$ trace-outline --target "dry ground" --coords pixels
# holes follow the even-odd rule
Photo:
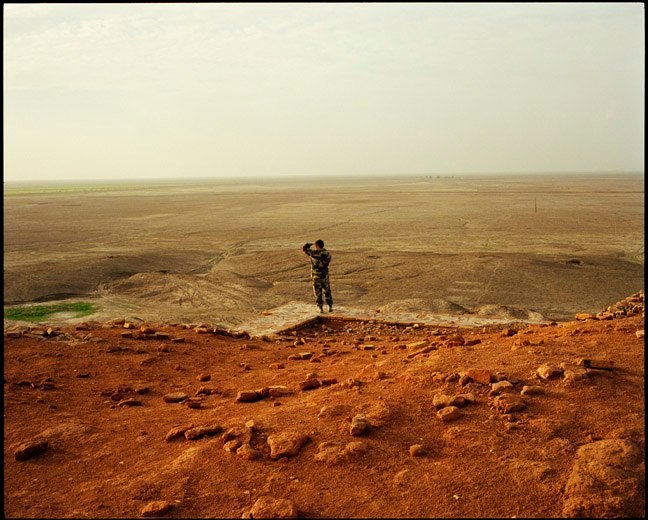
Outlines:
[[[518,333],[507,337],[500,326],[472,329],[387,324],[326,318],[303,328],[264,339],[236,339],[167,323],[147,324],[161,335],[154,339],[127,338],[123,325],[93,323],[55,330],[51,338],[4,333],[4,505],[7,518],[109,518],[138,517],[151,502],[164,501],[166,518],[241,517],[263,496],[290,500],[302,517],[505,517],[618,516],[643,516],[644,382],[644,343],[635,332],[645,326],[641,315],[607,321],[590,320],[549,325],[507,326]],[[471,368],[490,370],[492,380],[504,378],[514,383],[511,395],[519,396],[524,384],[541,386],[545,394],[523,396],[527,409],[508,414],[495,410],[490,385],[459,377]],[[259,451],[257,459],[248,460],[249,452],[226,452],[223,433],[194,440],[164,440],[171,428],[190,425],[240,428],[237,437]],[[446,423],[438,418],[433,399],[438,394],[473,394],[477,402],[459,408],[463,416]],[[270,436],[304,434],[308,441],[291,456],[272,459],[268,442]],[[237,402],[238,391],[285,385],[291,394],[252,402]],[[35,439],[48,440],[46,452],[21,462],[14,458],[18,444]],[[584,378],[569,382],[567,373],[543,381],[534,375],[538,366],[562,364]],[[165,394],[181,392],[192,398],[202,386],[215,393],[197,397],[200,408],[164,401]],[[580,358],[613,360],[614,370],[598,370],[572,366]],[[371,429],[358,437],[350,434],[351,419],[362,412],[371,423]],[[413,356],[407,345],[420,341],[432,342],[437,349]],[[304,391],[299,388],[312,372],[318,380],[331,384]],[[451,342],[457,333],[476,344],[464,347]],[[311,360],[288,358],[303,351],[313,353]],[[425,453],[413,457],[408,449],[419,443]],[[135,398],[141,406],[118,405]]]
[[[74,185],[66,191],[30,194],[5,187],[4,228],[4,302],[10,304],[70,298],[94,300],[102,308],[98,320],[128,314],[150,320],[208,321],[232,326],[288,301],[312,301],[307,258],[301,252],[302,243],[321,238],[332,253],[331,278],[336,304],[369,309],[416,298],[422,310],[438,311],[453,305],[475,311],[484,305],[505,305],[538,312],[553,320],[565,320],[580,311],[593,312],[643,288],[643,232],[644,196],[642,176],[580,176],[559,176],[368,179],[161,184],[147,186],[100,186],[87,193]]]

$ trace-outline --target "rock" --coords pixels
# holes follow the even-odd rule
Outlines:
[[[200,399],[198,398],[191,398],[192,397],[189,398],[183,402],[188,408],[193,409],[199,409],[202,407],[202,403]]]
[[[206,395],[211,395],[217,393],[214,389],[208,387],[202,386],[196,391],[195,396]]]
[[[255,402],[261,400],[262,396],[258,392],[254,390],[247,391],[239,391],[236,398],[236,401],[243,402]]]
[[[506,328],[502,330],[501,335],[503,337],[509,337],[514,335],[517,334],[518,331],[514,329],[508,328]]]
[[[578,313],[575,315],[575,319],[579,321],[593,320],[596,317],[593,314],[589,313]]]
[[[285,365],[282,363],[273,363],[269,365],[270,370],[271,369],[281,369],[285,368]]]
[[[613,360],[595,359],[587,359],[583,358],[578,360],[577,363],[580,367],[581,366],[588,368],[596,369],[613,370],[615,367],[615,363]]]
[[[465,339],[464,346],[472,346],[483,343],[482,342],[482,340],[478,338],[473,339],[466,340]]]
[[[412,351],[414,351],[424,347],[428,346],[429,342],[424,340],[423,341],[419,341],[407,344],[406,346],[407,350]]]
[[[504,381],[497,382],[492,384],[490,394],[491,396],[495,396],[499,395],[504,392],[513,391],[514,387],[513,384],[508,381],[504,380]]]
[[[185,432],[195,427],[191,424],[186,426],[178,426],[173,428],[166,434],[165,439],[166,442],[169,442],[177,438],[183,437]]]
[[[75,376],[78,378],[88,378],[90,377],[90,373],[86,372],[80,372]]]
[[[361,435],[367,432],[371,428],[371,424],[364,414],[359,414],[354,416],[352,420],[351,425],[349,430],[351,435],[356,436]]]
[[[299,386],[302,391],[318,388],[320,387],[320,383],[317,379],[313,378],[307,378],[307,379],[299,383]]]
[[[645,505],[643,495],[643,454],[641,448],[631,441],[620,439],[605,439],[581,446],[578,450],[572,471],[565,487],[563,509],[563,517],[616,518],[636,518],[645,516]]]
[[[41,439],[33,439],[35,440],[28,441],[19,445],[14,452],[14,456],[17,461],[23,461],[39,455],[43,453],[48,449],[49,445],[48,441]]]
[[[318,444],[318,451],[314,457],[316,461],[334,464],[348,459],[350,456],[359,454],[364,452],[368,449],[366,443],[359,441],[351,442],[347,444],[339,441],[328,441]]]
[[[243,517],[256,519],[265,518],[297,518],[298,514],[297,508],[291,500],[283,499],[278,499],[268,496],[261,496],[255,503],[250,511]]]
[[[141,511],[141,515],[145,517],[150,517],[161,516],[169,512],[172,506],[169,502],[165,501],[152,501],[147,504]]]
[[[183,343],[185,342],[185,338],[183,337],[173,337],[175,338],[171,338],[171,342],[174,343]]]
[[[540,378],[545,380],[560,377],[563,373],[563,369],[547,364],[542,364],[536,371],[536,375]]]
[[[580,369],[582,370],[574,369],[569,369],[564,371],[563,376],[563,382],[568,385],[570,385],[576,382],[584,379],[588,377],[587,369]]]
[[[437,408],[443,408],[448,406],[452,406],[461,407],[465,405],[465,399],[462,395],[450,396],[442,394],[436,394],[433,398],[433,405]]]
[[[426,454],[426,451],[422,445],[418,444],[413,444],[415,445],[410,446],[409,451],[410,455],[414,457],[417,457],[422,456]]]
[[[428,345],[424,347],[414,351],[407,355],[407,359],[411,359],[421,354],[423,354],[428,353],[432,351],[437,350],[437,346],[435,345]]]
[[[119,407],[142,406],[142,402],[138,400],[131,398],[120,401],[118,404]]]
[[[312,352],[300,352],[299,354],[298,352],[299,359],[306,360],[308,360],[312,358],[313,354]]]
[[[228,440],[237,439],[243,444],[250,443],[252,439],[253,433],[252,428],[248,427],[235,426],[230,428],[222,434],[222,439],[224,443],[230,441]]]
[[[271,386],[268,390],[270,398],[271,397],[282,397],[284,396],[293,394],[294,392],[287,387],[285,386]]]
[[[490,385],[491,381],[491,374],[490,370],[481,369],[477,369],[471,368],[465,374],[477,383],[486,385]]]
[[[637,338],[643,338],[644,336],[644,329],[640,329],[642,330],[637,330],[636,333],[635,332]]]
[[[230,453],[236,453],[239,448],[240,448],[242,444],[240,440],[236,439],[234,439],[224,443],[223,448],[226,451]]]
[[[461,411],[458,407],[454,406],[447,406],[437,412],[437,417],[444,422],[449,422],[455,420],[459,418],[463,415]]]
[[[140,332],[147,335],[155,334],[156,332],[156,330],[151,327],[144,325],[143,324],[140,328]]]
[[[274,459],[278,459],[282,457],[289,457],[296,456],[304,444],[308,442],[309,438],[307,435],[297,432],[285,432],[287,433],[274,434],[267,437],[267,443],[271,451],[270,456]]]
[[[541,395],[545,393],[545,391],[544,387],[540,386],[528,386],[526,385],[522,387],[521,395]]]
[[[473,393],[465,393],[463,394],[459,394],[454,398],[459,398],[463,399],[465,405],[466,404],[473,404],[477,401]]]
[[[326,405],[321,408],[317,419],[335,417],[339,417],[345,415],[350,414],[353,409],[351,405],[341,404],[335,404],[331,405]]]
[[[245,443],[236,450],[236,455],[246,460],[254,460],[258,459],[262,457],[262,452],[256,449],[251,447],[249,443]]]
[[[206,373],[203,373],[199,375],[195,378],[200,382],[206,382],[211,380],[211,375]]]
[[[170,393],[163,396],[163,398],[164,402],[169,403],[176,403],[181,402],[187,399],[188,395],[182,392],[177,392],[175,393]]]
[[[215,435],[222,432],[223,428],[219,425],[209,425],[207,426],[201,426],[188,429],[184,433],[185,438],[188,440],[195,440],[207,435],[208,436]]]
[[[494,398],[492,405],[501,413],[506,414],[519,411],[526,409],[526,404],[523,399],[512,394],[503,394]]]
[[[337,383],[338,382],[337,378],[324,378],[320,380],[320,384],[323,386],[329,386]]]

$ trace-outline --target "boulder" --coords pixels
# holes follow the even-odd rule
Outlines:
[[[43,453],[48,449],[49,445],[48,441],[41,439],[35,439],[18,445],[14,453],[14,456],[17,461],[22,461],[27,460]]]
[[[187,399],[188,395],[182,392],[177,392],[175,393],[170,393],[163,396],[163,398],[164,402],[169,403],[176,403],[181,402]]]
[[[564,490],[563,517],[615,518],[645,517],[645,504],[643,496],[643,454],[641,448],[633,442],[623,439],[605,439],[581,446],[577,451],[574,465]]]
[[[254,390],[250,390],[246,391],[239,391],[236,398],[236,401],[241,402],[255,402],[261,400],[262,396],[258,392]]]
[[[252,508],[248,513],[244,514],[244,518],[252,518],[256,519],[265,518],[297,518],[298,512],[293,501],[286,499],[278,499],[268,496],[261,496],[255,503]]]
[[[147,504],[141,511],[141,515],[144,517],[152,517],[161,516],[167,514],[172,507],[170,503],[166,501],[152,501]]]
[[[544,364],[538,367],[536,371],[536,375],[540,378],[544,380],[556,378],[562,376],[563,372],[562,368],[547,364]]]
[[[270,456],[274,459],[278,459],[282,457],[289,457],[296,456],[309,439],[308,435],[297,432],[285,432],[283,433],[275,434],[268,436],[267,443],[271,451]]]
[[[519,397],[512,394],[507,393],[496,397],[493,401],[492,405],[495,409],[501,413],[506,414],[519,411],[526,409],[526,404],[524,400]]]
[[[501,394],[501,393],[513,391],[514,387],[512,383],[508,381],[504,380],[492,384],[490,394],[492,396],[496,396]]]
[[[371,424],[367,418],[364,414],[359,414],[354,416],[351,423],[349,431],[351,435],[356,436],[361,435],[365,433],[371,428]]]
[[[444,422],[449,422],[458,419],[463,415],[460,409],[454,406],[448,406],[437,412],[437,417]]]
[[[477,383],[486,385],[490,385],[491,381],[491,374],[490,370],[470,368],[465,374]]]

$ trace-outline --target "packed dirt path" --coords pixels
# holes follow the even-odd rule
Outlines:
[[[644,322],[642,293],[639,311],[631,315],[581,315],[578,320],[556,324],[503,324],[464,328],[350,319],[325,315],[295,329],[257,337],[225,331],[206,324],[128,323],[124,319],[47,328],[4,327],[4,514],[10,518],[255,517],[485,517],[644,516]]]

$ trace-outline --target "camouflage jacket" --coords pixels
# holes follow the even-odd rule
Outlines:
[[[309,248],[304,250],[304,253],[310,256],[311,264],[311,276],[326,277],[328,274],[328,267],[331,260],[331,255],[325,248],[321,249],[311,249]]]

